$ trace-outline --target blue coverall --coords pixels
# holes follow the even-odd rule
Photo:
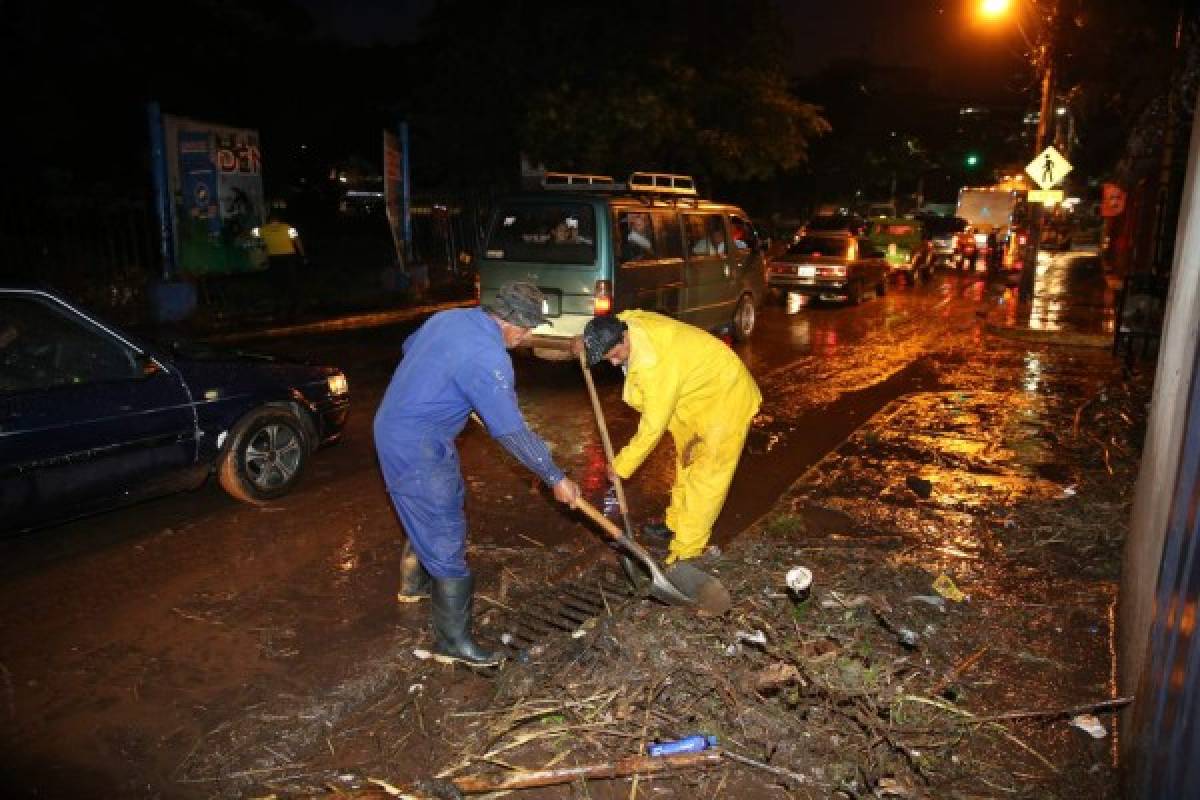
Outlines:
[[[404,342],[402,358],[373,421],[376,449],[389,495],[420,561],[433,578],[461,578],[470,575],[465,558],[466,522],[464,509],[465,487],[454,442],[472,410],[479,414],[492,437],[506,442],[530,436],[544,454],[539,467],[526,462],[550,484],[563,478],[539,439],[530,432],[517,404],[512,363],[498,325],[481,308],[448,310],[434,315]]]

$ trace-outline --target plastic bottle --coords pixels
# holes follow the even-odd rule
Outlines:
[[[679,739],[651,744],[647,746],[647,754],[652,757],[659,757],[685,753],[691,753],[700,752],[717,745],[717,737],[698,734]]]

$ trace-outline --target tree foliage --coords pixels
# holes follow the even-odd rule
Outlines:
[[[549,4],[522,2],[479,6],[459,0],[445,0],[435,12],[428,47],[436,62],[420,104],[424,124],[455,132],[440,143],[482,167],[486,163],[515,165],[518,151],[552,168],[623,173],[636,168],[687,171],[722,180],[767,177],[804,163],[810,141],[829,129],[817,108],[796,98],[789,90],[783,57],[790,45],[773,5],[763,0],[742,4],[671,0],[659,3]]]

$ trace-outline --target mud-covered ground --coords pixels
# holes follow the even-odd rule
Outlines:
[[[638,784],[641,796],[872,796],[1069,796],[1072,784],[1100,797],[1111,779],[1112,736],[1094,741],[1062,720],[981,720],[978,716],[1085,706],[1110,697],[1111,604],[1144,406],[1106,353],[988,337],[979,312],[998,303],[982,280],[950,275],[917,290],[899,288],[859,308],[765,309],[758,337],[740,350],[766,397],[714,541],[723,552],[710,563],[734,593],[735,609],[719,620],[624,597],[609,575],[598,614],[573,614],[583,634],[551,629],[527,650],[528,661],[481,675],[416,659],[412,650],[428,646],[426,608],[393,603],[400,532],[386,503],[369,448],[369,417],[391,370],[402,329],[265,342],[263,348],[347,366],[356,406],[345,443],[316,457],[301,492],[274,506],[249,510],[207,489],[5,543],[0,619],[5,631],[0,661],[9,725],[3,776],[22,796],[202,797],[316,793],[502,770],[601,763],[637,752],[645,740],[699,731],[716,734],[728,754],[718,767]],[[469,430],[461,442],[472,526],[470,558],[481,584],[476,612],[493,643],[543,600],[547,586],[592,586],[615,562],[578,519],[554,509],[541,488],[501,457],[479,431]],[[518,358],[518,380],[524,411],[595,501],[604,490],[602,457],[579,376]],[[670,479],[671,449],[666,442],[628,488],[638,523],[660,511]],[[628,779],[524,792],[529,797],[630,797]],[[620,405],[616,377],[598,375],[616,442],[631,434],[636,419]],[[798,563],[817,574],[810,599],[798,603],[781,588],[783,571]],[[933,586],[949,581],[970,599],[946,600]],[[1099,277],[1083,269],[1075,288]]]
[[[344,776],[343,789],[375,776],[400,787],[426,777],[497,776],[513,769],[543,769],[609,763],[640,752],[648,742],[696,733],[717,735],[725,755],[714,765],[640,780],[642,797],[1118,797],[1113,701],[1113,629],[1120,546],[1128,515],[1148,386],[1097,354],[1049,348],[1035,351],[990,340],[984,350],[943,352],[943,389],[906,395],[879,412],[792,487],[771,513],[707,564],[733,591],[734,609],[719,620],[643,601],[614,599],[613,608],[536,648],[532,660],[484,678],[415,662],[389,693],[385,711],[360,718],[358,732],[338,731],[347,741],[376,741],[384,750],[369,769]],[[631,780],[614,780],[523,791],[532,797],[630,797]],[[429,767],[406,775],[387,768],[386,748],[428,748]],[[796,564],[811,568],[816,580],[807,598],[792,595],[783,577]],[[303,793],[303,782],[276,787]]]

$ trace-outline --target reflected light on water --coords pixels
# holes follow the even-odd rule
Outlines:
[[[1031,353],[1027,353],[1024,358],[1024,362],[1025,368],[1022,383],[1024,389],[1029,392],[1037,391],[1041,382],[1041,363],[1039,357]]]
[[[805,348],[809,347],[811,343],[811,322],[806,318],[797,318],[789,328],[790,342],[792,345]]]
[[[338,548],[335,564],[338,571],[345,573],[351,572],[357,568],[359,564],[359,557],[357,549],[357,542],[353,530],[351,530]]]
[[[1029,328],[1033,329],[1048,330],[1061,330],[1059,318],[1062,310],[1062,303],[1059,298],[1066,292],[1065,278],[1066,270],[1057,270],[1052,274],[1048,273],[1049,260],[1044,252],[1039,252],[1034,282],[1033,299],[1030,310]]]

